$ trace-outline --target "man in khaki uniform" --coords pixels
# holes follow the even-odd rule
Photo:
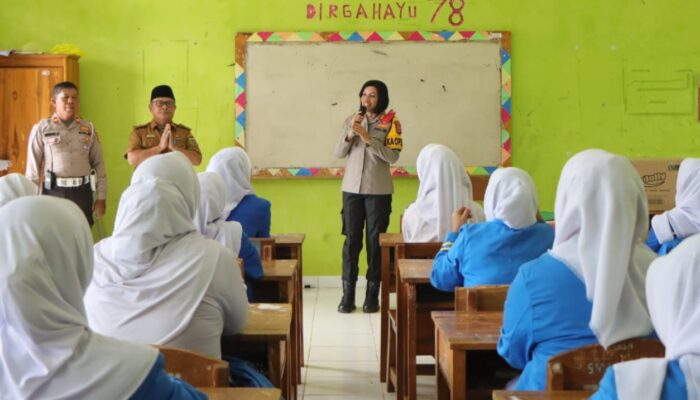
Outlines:
[[[151,93],[151,101],[149,105],[149,109],[153,115],[152,121],[141,125],[135,126],[129,138],[128,147],[124,156],[132,166],[136,167],[143,161],[151,156],[172,151],[178,151],[184,154],[195,166],[201,163],[201,153],[196,140],[192,134],[190,128],[180,124],[172,123],[176,107],[174,94],[171,88],[166,85],[155,86]]]
[[[97,134],[92,123],[76,115],[79,99],[78,87],[70,82],[64,82],[54,85],[52,102],[56,111],[51,117],[43,119],[33,126],[30,135],[27,160],[26,176],[36,184],[42,188],[42,194],[65,198],[73,201],[81,208],[91,226],[93,222],[93,211],[99,219],[105,214],[107,183],[101,147]],[[93,191],[96,191],[97,199],[93,206]],[[42,183],[40,180],[42,173],[44,178]]]

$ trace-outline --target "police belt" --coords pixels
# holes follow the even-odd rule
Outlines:
[[[59,187],[69,188],[72,187],[78,187],[90,183],[90,176],[74,177],[69,177],[65,178],[57,177],[56,180],[56,186]]]

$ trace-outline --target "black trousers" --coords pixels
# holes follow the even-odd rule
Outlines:
[[[355,283],[358,278],[359,266],[358,268],[359,254],[362,249],[362,243],[363,229],[366,223],[366,245],[368,270],[365,278],[369,281],[381,281],[381,252],[379,242],[379,234],[386,232],[390,219],[392,195],[368,195],[343,192],[342,196],[343,208],[341,212],[342,220],[342,234],[346,236],[343,247],[342,280]]]
[[[78,187],[55,187],[49,190],[43,189],[42,194],[67,199],[73,201],[83,212],[91,228],[93,224],[93,193],[89,184],[85,184]]]

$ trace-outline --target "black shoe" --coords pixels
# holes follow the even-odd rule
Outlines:
[[[350,313],[355,310],[355,282],[343,281],[343,295],[340,303],[338,306],[337,311],[341,313]]]
[[[380,310],[379,302],[379,298],[380,281],[367,281],[366,295],[365,300],[363,306],[363,313],[374,313]]]

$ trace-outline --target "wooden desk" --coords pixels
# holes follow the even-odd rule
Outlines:
[[[493,400],[584,400],[589,398],[594,393],[590,391],[511,391],[497,390],[493,392]]]
[[[503,312],[483,312],[465,313],[450,311],[440,311],[431,314],[435,327],[435,347],[437,394],[438,399],[467,399],[467,352],[471,350],[496,350],[502,324]]]
[[[242,332],[237,335],[222,337],[222,353],[228,355],[239,356],[249,343],[260,343],[265,346],[269,378],[273,385],[281,389],[285,399],[296,399],[296,389],[289,375],[292,370],[291,359],[291,332],[292,308],[291,304],[277,304],[259,303],[250,305],[247,322]]]
[[[231,387],[223,388],[205,388],[199,387],[196,389],[208,396],[209,400],[280,400],[281,390],[274,388],[235,388]]]
[[[380,382],[386,382],[387,378],[387,344],[389,301],[390,293],[396,293],[396,260],[404,258],[433,258],[441,246],[441,242],[421,243],[405,243],[401,233],[381,233],[379,239],[381,251],[381,278],[380,301],[380,324],[381,328],[380,347]]]
[[[303,283],[302,246],[305,239],[305,234],[301,233],[290,233],[286,234],[274,234],[270,235],[275,239],[275,257],[278,259],[292,259],[297,260],[296,294],[297,300],[296,302],[297,306],[295,311],[297,323],[297,330],[296,337],[297,341],[296,348],[299,349],[298,355],[297,381],[301,383],[301,368],[304,364],[303,321]]]
[[[257,302],[287,303],[292,305],[291,336],[290,341],[291,353],[291,365],[295,366],[299,365],[299,358],[302,351],[298,346],[299,322],[297,310],[299,306],[297,300],[296,292],[297,288],[296,282],[298,261],[291,259],[277,260],[261,260],[264,274],[263,278],[259,281],[253,281],[254,289],[254,301]],[[293,373],[291,376],[293,384],[299,384],[300,380],[298,375]],[[272,284],[274,293],[270,294],[270,287],[265,286]],[[257,296],[262,296],[263,300],[256,299]],[[260,293],[265,291],[269,293]]]
[[[416,400],[416,377],[417,373],[429,375],[434,373],[434,367],[417,369],[416,355],[435,355],[434,326],[430,315],[431,311],[448,310],[454,310],[454,294],[435,290],[430,283],[430,274],[432,270],[432,259],[398,259],[397,285],[397,374],[397,399]]]

